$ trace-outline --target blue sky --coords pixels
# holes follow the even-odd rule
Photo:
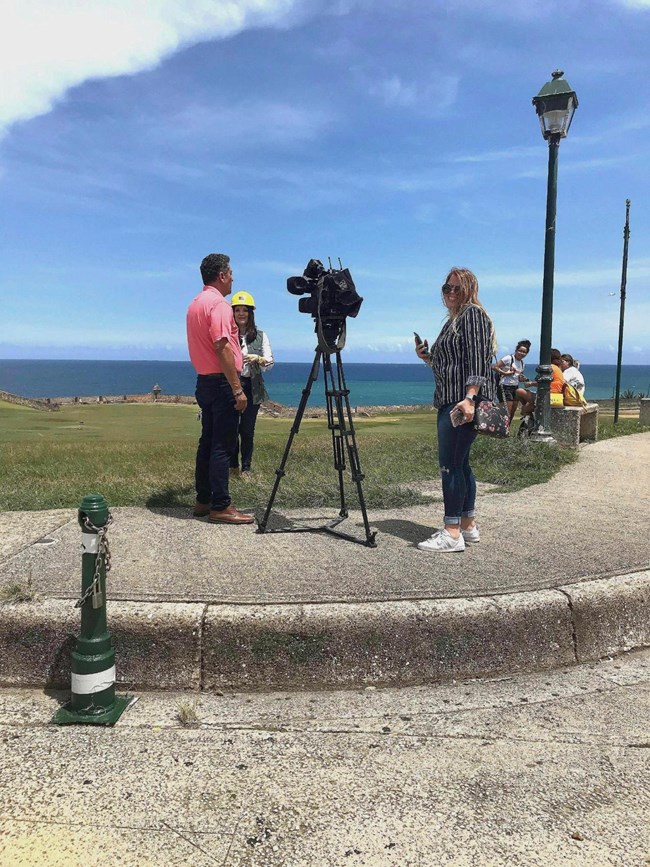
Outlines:
[[[559,66],[580,100],[568,138],[560,146],[553,344],[587,362],[616,362],[625,198],[632,200],[624,363],[650,363],[650,216],[650,0],[536,0],[432,2],[425,0],[133,0],[3,0],[0,17],[0,186],[3,214],[0,247],[0,358],[186,359],[184,317],[187,304],[202,287],[197,265],[208,251],[230,254],[237,288],[252,292],[257,300],[257,323],[269,333],[277,360],[308,360],[314,351],[313,325],[286,290],[286,277],[301,272],[309,258],[342,257],[365,300],[358,319],[349,322],[347,360],[413,362],[412,331],[434,338],[444,317],[438,289],[451,264],[467,266],[478,274],[481,299],[493,318],[503,351],[525,336],[533,341],[532,358],[539,350],[547,152],[530,99]]]

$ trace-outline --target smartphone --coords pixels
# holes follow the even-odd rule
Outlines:
[[[424,344],[422,339],[417,332],[413,332],[416,344],[416,345],[420,345]]]
[[[450,417],[452,426],[456,427],[465,423],[465,418],[464,414],[462,410],[455,407],[450,411]]]

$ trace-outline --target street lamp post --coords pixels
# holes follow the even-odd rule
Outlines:
[[[614,424],[618,423],[619,416],[620,396],[620,386],[622,359],[624,328],[628,256],[628,246],[630,234],[629,219],[631,200],[626,198],[626,219],[624,229],[624,239],[620,302],[619,332],[617,361],[616,384],[614,418]]]
[[[549,146],[544,262],[539,365],[536,369],[538,386],[533,437],[548,442],[552,440],[550,417],[550,384],[552,380],[551,355],[555,248],[557,189],[557,164],[560,140],[567,135],[578,101],[576,93],[571,89],[561,70],[555,70],[550,81],[546,83],[532,101],[539,119],[542,133]]]

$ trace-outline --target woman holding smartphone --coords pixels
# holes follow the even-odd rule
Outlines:
[[[442,300],[448,312],[448,317],[430,351],[426,340],[415,344],[416,355],[432,367],[435,381],[434,405],[437,409],[438,450],[444,503],[444,526],[418,545],[419,550],[436,553],[465,551],[466,543],[478,543],[480,538],[475,516],[476,483],[469,461],[471,447],[477,435],[472,425],[477,398],[493,400],[495,391],[491,373],[491,362],[496,350],[495,330],[492,321],[478,300],[478,279],[466,268],[451,268],[442,287]]]

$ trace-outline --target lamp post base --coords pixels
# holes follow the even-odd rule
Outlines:
[[[553,436],[551,432],[544,430],[541,426],[530,432],[529,439],[534,442],[541,443],[545,443],[549,445],[557,445],[557,441]]]
[[[522,419],[518,432],[518,437],[532,440],[536,442],[542,442],[551,445],[556,445],[557,443],[551,432],[544,425],[542,421],[536,421],[533,415],[529,415]]]

